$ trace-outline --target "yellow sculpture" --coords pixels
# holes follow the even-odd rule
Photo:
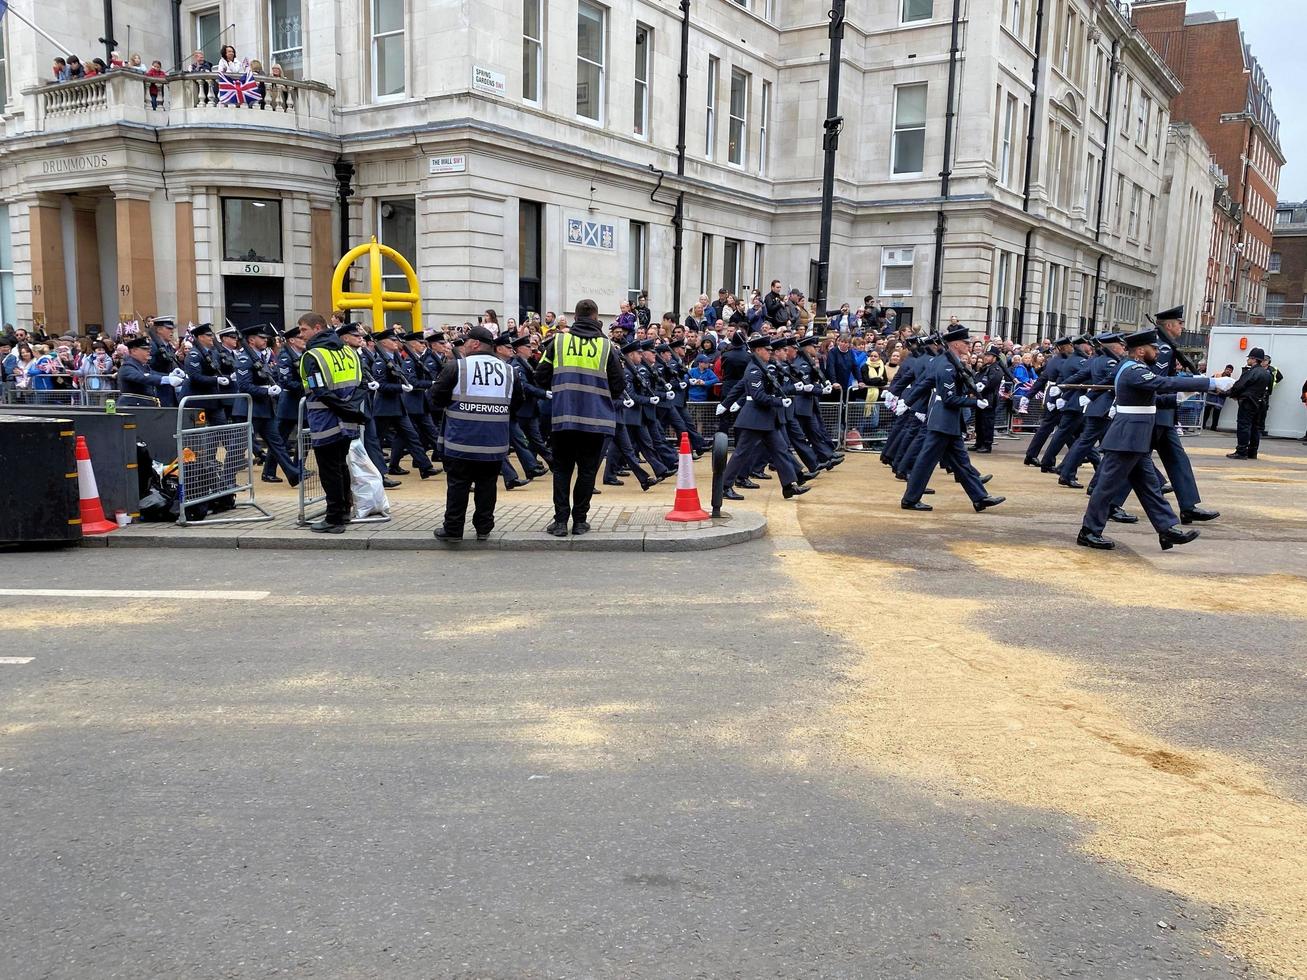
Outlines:
[[[332,281],[332,301],[334,309],[343,310],[367,309],[372,311],[372,331],[380,331],[386,327],[386,312],[410,312],[414,329],[421,331],[423,324],[417,276],[409,262],[396,250],[378,243],[374,235],[369,243],[355,247],[342,257],[334,271]],[[366,254],[370,256],[369,291],[365,293],[345,291],[343,287],[345,275],[356,260]],[[404,273],[409,288],[407,292],[388,291],[384,288],[382,256],[392,260]]]

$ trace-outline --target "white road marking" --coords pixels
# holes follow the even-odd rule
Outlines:
[[[98,589],[0,589],[0,597],[94,598],[188,600],[212,599],[246,601],[257,601],[268,597],[268,591],[218,591],[196,590],[120,590]]]
[[[0,657],[0,665],[20,665],[30,663],[35,658],[29,657]]]

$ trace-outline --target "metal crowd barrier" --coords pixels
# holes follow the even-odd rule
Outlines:
[[[297,524],[302,527],[321,519],[326,513],[325,503],[326,498],[312,462],[314,458],[311,452],[311,433],[307,425],[306,412],[307,398],[301,398],[297,409],[296,454],[301,470],[301,477],[298,488]],[[355,524],[389,522],[391,517],[383,515],[376,515],[360,518],[351,515],[348,522]],[[315,509],[310,514],[310,507]]]
[[[879,400],[871,402],[852,399],[845,403],[845,415],[842,427],[843,437],[839,447],[854,451],[880,451],[888,438],[890,426],[895,416],[884,402]]]
[[[1201,434],[1205,407],[1205,398],[1201,393],[1179,403],[1176,415],[1177,424],[1180,428],[1182,435]]]
[[[30,385],[21,387],[13,380],[6,382],[0,392],[0,403],[13,405],[84,407],[103,407],[107,400],[119,398],[119,390],[106,387],[92,386],[92,382],[109,380],[114,376],[77,377],[77,385],[64,388],[37,388]]]
[[[182,399],[178,409],[176,434],[179,483],[177,524],[181,526],[271,521],[273,516],[256,503],[251,396],[244,394],[189,396]],[[207,414],[215,409],[229,411],[239,400],[245,403],[245,418],[218,425],[199,424],[187,428],[188,409],[200,409],[207,421]],[[187,517],[187,509],[226,497],[234,498],[233,507],[222,512],[226,514],[252,507],[259,515],[225,516],[192,520]]]

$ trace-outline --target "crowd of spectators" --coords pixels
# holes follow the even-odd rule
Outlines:
[[[98,76],[117,71],[137,72],[146,77],[164,79],[175,73],[215,72],[242,77],[247,71],[258,77],[281,79],[286,77],[281,65],[274,63],[266,71],[260,60],[239,57],[235,47],[229,44],[222,47],[217,63],[210,62],[203,50],[195,50],[184,69],[179,66],[171,71],[165,69],[161,60],[155,59],[147,66],[139,53],[132,53],[125,61],[116,50],[108,63],[98,56],[85,63],[75,54],[55,57],[52,62],[50,83],[54,84]],[[161,93],[158,85],[150,84],[150,96],[156,107]]]
[[[50,338],[41,328],[15,328],[7,323],[0,335],[0,387],[19,401],[41,401],[40,392],[112,390],[115,375],[127,349],[115,339],[81,338],[71,335]],[[62,404],[69,399],[59,396]]]

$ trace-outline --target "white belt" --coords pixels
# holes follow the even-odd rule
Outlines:
[[[1154,415],[1157,411],[1156,406],[1125,406],[1117,405],[1116,410],[1118,414],[1149,415]]]

